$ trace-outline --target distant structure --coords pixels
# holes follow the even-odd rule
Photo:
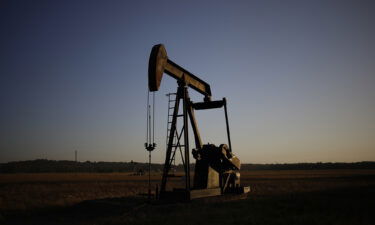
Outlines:
[[[136,174],[136,175],[141,176],[143,176],[145,173],[143,169],[139,169]]]
[[[77,154],[78,154],[77,150],[75,150],[75,162],[77,162]]]

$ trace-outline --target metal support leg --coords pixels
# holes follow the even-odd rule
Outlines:
[[[225,117],[226,121],[227,134],[229,147],[230,152],[232,152],[232,148],[231,144],[230,133],[229,124],[227,110],[227,103],[225,98],[223,98],[224,104]]]
[[[183,101],[183,109],[184,129],[184,133],[185,161],[185,179],[186,191],[189,192],[190,190],[190,173],[189,146],[188,125],[189,127],[188,120],[188,110],[187,112],[188,106],[188,97],[187,86],[184,86]]]

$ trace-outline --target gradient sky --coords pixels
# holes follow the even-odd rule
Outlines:
[[[214,99],[228,98],[228,102],[233,150],[243,162],[249,163],[353,161],[375,161],[375,1],[119,1],[9,1],[0,2],[0,162],[41,158],[74,160],[74,151],[78,150],[79,161],[147,161],[147,155],[143,145],[145,137],[146,119],[147,71],[149,53],[154,44],[163,43],[171,59],[210,84]],[[165,75],[157,96],[156,121],[156,138],[158,146],[153,155],[154,162],[162,162],[165,156],[165,145],[167,101],[165,94],[176,90],[176,81]],[[224,115],[221,110],[197,111],[197,117],[204,143],[226,143]],[[201,96],[190,91],[194,102],[202,100]]]

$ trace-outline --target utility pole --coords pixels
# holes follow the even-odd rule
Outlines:
[[[77,162],[77,153],[78,153],[76,149],[75,151],[75,162]]]

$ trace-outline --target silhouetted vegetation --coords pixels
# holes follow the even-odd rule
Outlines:
[[[79,162],[64,160],[57,161],[55,160],[38,159],[36,160],[11,162],[0,164],[0,173],[38,173],[59,172],[63,173],[70,172],[94,172],[98,173],[119,172],[130,172],[139,173],[139,171],[148,171],[148,163],[130,162],[92,162],[88,161],[84,162]],[[262,170],[312,170],[335,169],[375,169],[375,162],[364,162],[342,163],[325,163],[319,162],[317,163],[299,163],[277,164],[242,164],[241,171]],[[150,169],[154,172],[161,172],[163,169],[163,164],[152,164]],[[183,165],[177,165],[173,168],[177,171],[183,171]],[[190,168],[194,169],[194,164],[192,164]]]
[[[141,170],[145,171],[148,170],[148,164],[144,163],[130,162],[93,162],[89,161],[83,162],[79,162],[63,160],[59,161],[42,159],[36,159],[38,160],[23,161],[11,162],[0,164],[0,173],[32,173],[61,172],[94,172],[98,173],[119,172],[132,172],[136,173]],[[152,164],[152,171],[162,171],[162,165],[160,164]]]

